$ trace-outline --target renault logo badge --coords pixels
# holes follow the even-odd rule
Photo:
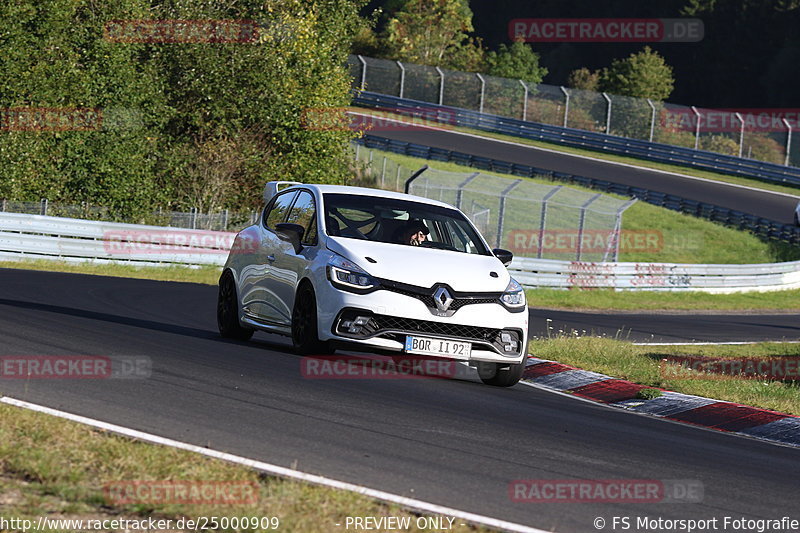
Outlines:
[[[434,301],[436,306],[439,311],[443,312],[447,311],[453,300],[448,290],[443,287],[439,287],[434,293]]]

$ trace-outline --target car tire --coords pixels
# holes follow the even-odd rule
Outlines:
[[[521,363],[515,364],[504,364],[498,363],[478,362],[477,369],[480,378],[483,383],[491,386],[504,387],[511,387],[518,383],[521,378],[525,368],[525,360]]]
[[[327,354],[331,352],[329,343],[319,340],[318,334],[317,311],[316,298],[313,288],[310,284],[306,283],[301,285],[296,294],[292,313],[291,334],[294,349],[297,353],[305,355]]]
[[[238,300],[236,288],[233,276],[230,271],[226,271],[221,277],[219,282],[219,286],[217,310],[217,319],[218,329],[222,337],[227,338],[245,341],[250,339],[254,333],[253,329],[242,327],[239,322],[238,309]]]
[[[794,218],[795,224],[796,226],[800,226],[800,215],[797,213],[795,213]]]

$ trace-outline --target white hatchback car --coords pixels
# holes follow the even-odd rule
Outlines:
[[[217,311],[219,331],[225,337],[246,340],[257,330],[291,336],[296,351],[307,354],[329,353],[337,348],[374,351],[398,356],[421,355],[459,360],[476,367],[482,380],[489,385],[512,386],[518,382],[524,369],[528,331],[528,314],[524,291],[505,268],[513,256],[506,250],[492,250],[464,213],[447,204],[421,197],[366,188],[269,182],[264,193],[265,207],[259,222],[238,233],[220,279]]]

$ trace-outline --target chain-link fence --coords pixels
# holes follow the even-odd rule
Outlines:
[[[605,194],[583,191],[560,185],[543,185],[524,179],[507,178],[475,172],[451,172],[428,169],[411,183],[409,193],[448,203],[458,208],[469,217],[493,247],[509,249],[518,256],[581,261],[616,261],[619,255],[623,213],[636,200],[624,201]],[[353,148],[356,158],[378,187],[400,191],[404,190],[406,180],[417,170],[397,163],[383,154],[356,144]]]
[[[355,87],[363,90],[447,106],[457,107],[551,125],[567,127],[637,139],[706,150],[780,164],[800,166],[800,143],[792,141],[792,132],[799,129],[796,111],[782,118],[788,110],[765,110],[761,113],[737,113],[733,111],[706,109],[543,84],[529,84],[519,80],[448,70],[440,68],[351,55],[348,60]]]
[[[237,231],[258,221],[258,211],[233,211],[225,210],[213,213],[201,213],[196,208],[186,212],[157,210],[140,219],[134,220],[122,220],[118,222],[136,223],[179,228],[224,231]],[[36,202],[13,201],[2,199],[0,203],[0,212],[5,212],[42,215],[92,220],[116,220],[110,208],[98,206],[92,206],[88,204],[69,204],[51,203],[46,199]]]

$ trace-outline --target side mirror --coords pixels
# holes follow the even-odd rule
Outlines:
[[[507,250],[498,248],[492,250],[493,254],[502,262],[504,266],[508,266],[511,262],[513,258],[513,253]]]
[[[280,239],[292,243],[295,253],[299,253],[301,251],[302,247],[301,241],[304,234],[304,228],[300,225],[292,223],[278,223],[276,226],[277,234]]]

